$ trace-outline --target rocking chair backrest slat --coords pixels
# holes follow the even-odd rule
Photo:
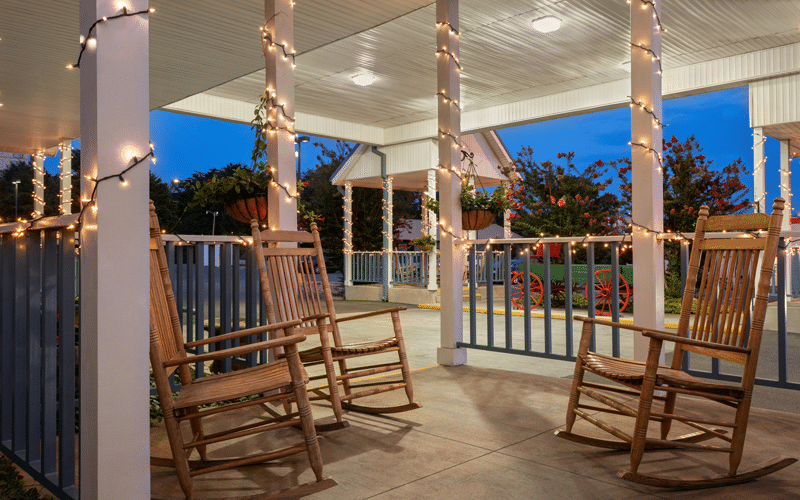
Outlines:
[[[764,214],[747,214],[707,217],[708,207],[701,207],[687,275],[687,283],[683,298],[678,334],[694,339],[729,346],[751,348],[750,354],[728,353],[713,349],[684,345],[683,350],[716,357],[743,364],[758,355],[773,265],[776,257],[784,201],[777,198],[771,217]],[[708,231],[759,231],[755,234],[725,238],[705,238]],[[691,321],[691,306],[694,298],[697,302],[696,313]],[[680,359],[674,359],[672,367],[680,367]],[[751,325],[751,306],[753,320]]]
[[[158,220],[151,202],[150,215],[150,311],[152,335],[155,337],[151,339],[151,350],[156,349],[160,351],[160,358],[165,361],[186,357],[186,353],[183,345],[183,336],[169,272]],[[166,372],[171,373],[175,371],[176,367],[170,367]]]

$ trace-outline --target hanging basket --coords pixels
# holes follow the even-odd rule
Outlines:
[[[240,222],[249,223],[255,218],[258,222],[263,222],[267,220],[268,208],[266,196],[258,196],[250,198],[241,199],[225,207],[229,215],[236,220]]]
[[[434,245],[417,245],[415,246],[419,251],[426,252],[430,252],[436,246]]]
[[[470,210],[462,212],[462,230],[480,230],[486,228],[494,222],[495,216],[490,210]]]

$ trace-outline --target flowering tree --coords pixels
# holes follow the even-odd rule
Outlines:
[[[607,173],[602,161],[594,162],[581,171],[573,164],[574,152],[559,153],[557,157],[566,161],[566,166],[557,165],[548,160],[540,164],[532,159],[533,149],[523,147],[517,156],[516,168],[520,176],[518,189],[510,189],[509,194],[513,202],[512,224],[514,231],[529,237],[543,235],[552,236],[557,235],[562,236],[614,234],[618,229],[618,214],[621,203],[615,194],[606,191],[613,179],[598,180]]]
[[[741,182],[740,176],[746,173],[741,158],[720,169],[712,168],[713,160],[708,160],[694,135],[681,142],[673,135],[663,146],[664,155],[663,159],[664,229],[674,231],[692,231],[695,226],[700,205],[708,205],[711,214],[717,215],[738,213],[751,206],[750,201],[746,196],[747,187]],[[620,190],[625,204],[625,212],[630,213],[631,199],[630,160],[625,158],[616,162],[609,162],[617,171],[621,184]]]

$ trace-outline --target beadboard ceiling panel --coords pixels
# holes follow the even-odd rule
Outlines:
[[[304,115],[381,128],[398,127],[436,118],[435,7],[432,0],[298,0],[295,7],[296,85],[296,110]],[[462,63],[461,102],[467,112],[542,98],[624,79],[628,74],[621,64],[629,59],[629,6],[622,0],[460,0],[460,59]],[[78,56],[78,0],[47,2],[24,0],[0,0],[0,136],[0,151],[23,152],[52,147],[62,139],[79,135],[79,73],[63,69]],[[150,98],[152,110],[201,94],[254,104],[263,90],[264,74],[258,27],[263,23],[263,3],[259,0],[151,0],[150,49]],[[664,70],[800,43],[800,2],[793,0],[671,0],[662,2]],[[531,19],[553,14],[563,20],[561,30],[545,35],[532,31]],[[356,87],[350,77],[363,70],[372,72],[379,78],[371,87]],[[766,66],[775,62],[755,61]]]

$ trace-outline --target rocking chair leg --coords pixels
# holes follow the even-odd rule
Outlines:
[[[400,321],[399,312],[395,311],[391,313],[391,316],[395,334],[398,344],[401,367],[402,377],[405,384],[405,390],[409,403],[413,403],[413,387],[411,381],[410,372],[402,333],[402,329]]]
[[[190,419],[190,425],[192,430],[193,438],[196,442],[197,441],[204,439],[204,432],[203,428],[202,423],[199,418]],[[204,445],[196,447],[198,452],[201,460],[208,460],[207,453],[207,447]],[[193,407],[190,411],[191,413],[195,413],[199,411],[197,407]]]
[[[593,325],[585,322],[583,325],[581,340],[579,347],[578,358],[576,362],[566,418],[566,432],[571,432],[576,419],[575,411],[578,407],[580,396],[578,389],[581,385],[583,381],[584,371],[583,365],[580,357],[584,355],[588,352],[592,331]]]
[[[659,358],[663,341],[656,339],[651,339],[649,349],[647,363],[647,367],[644,374],[640,396],[640,401],[637,414],[633,438],[631,445],[631,453],[630,460],[632,473],[636,473],[641,462],[645,448],[648,426],[650,419],[650,413],[651,409]]]
[[[742,458],[747,425],[752,392],[745,394],[743,399],[738,405],[736,413],[736,421],[737,427],[732,430],[731,443],[732,452],[730,456],[729,471],[729,475],[735,475]]]
[[[677,394],[673,392],[669,392],[666,397],[664,404],[663,411],[664,414],[672,414],[674,411],[676,402]],[[666,440],[668,436],[671,426],[672,422],[672,418],[665,418],[661,423],[661,439]]]
[[[173,408],[164,408],[164,421],[171,450],[174,458],[174,462],[179,481],[180,486],[187,500],[193,500],[193,484],[190,475],[190,471],[187,456],[182,445],[180,436],[181,431],[180,426],[175,417]]]
[[[292,380],[294,392],[300,416],[301,424],[305,438],[307,450],[311,467],[314,472],[317,482],[323,481],[323,463],[310,406],[310,403],[303,379],[299,357],[296,345],[287,346],[287,354],[290,358],[289,368]]]
[[[330,342],[323,319],[317,320],[317,325],[320,330],[322,355],[325,368],[328,385],[330,401],[333,409],[336,420],[339,424],[343,421],[342,412],[342,407],[338,389],[338,384],[335,370],[333,364]]]

